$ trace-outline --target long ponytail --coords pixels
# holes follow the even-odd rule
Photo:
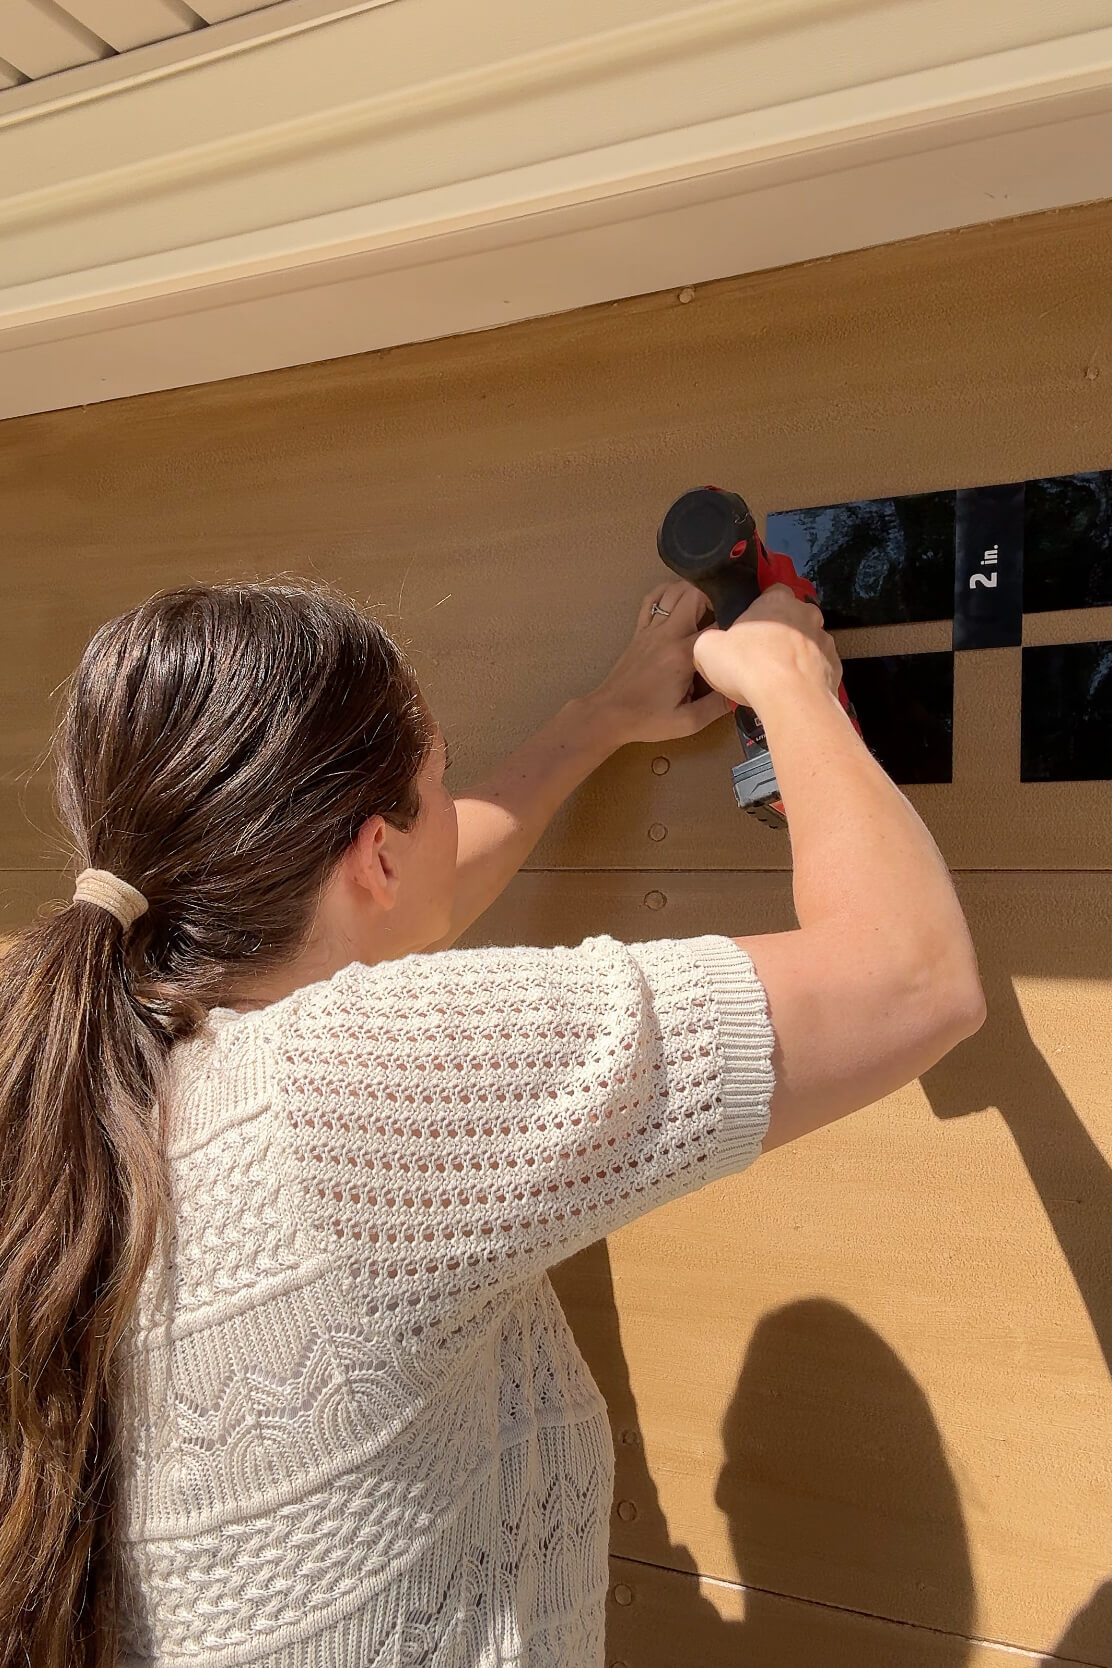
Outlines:
[[[161,595],[100,628],[74,677],[58,749],[58,798],[79,865],[109,870],[144,893],[150,908],[127,930],[107,909],[81,900],[38,920],[0,959],[0,1668],[116,1668],[128,1574],[120,1554],[123,1507],[121,1346],[161,1234],[172,1234],[170,1181],[158,1130],[172,1044],[197,1030],[208,1008],[234,995],[236,982],[282,965],[305,943],[323,883],[363,822],[376,813],[405,829],[420,813],[418,778],[434,734],[411,668],[382,629],[340,598],[303,586],[193,586]]]
[[[117,1480],[115,1359],[169,1206],[154,1112],[171,1039],[129,991],[120,924],[106,909],[79,902],[34,925],[0,960],[0,1331],[6,1391],[0,1481],[0,1606],[3,1664],[51,1668],[115,1663]]]

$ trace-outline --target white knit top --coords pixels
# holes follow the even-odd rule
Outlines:
[[[746,954],[720,936],[627,946],[600,936],[575,948],[455,950],[346,970],[249,1016],[216,1008],[205,1031],[173,1051],[171,1091],[161,1116],[174,1196],[174,1232],[153,1261],[128,1346],[119,1429],[125,1472],[125,1664],[360,1668],[601,1668],[614,1455],[607,1413],[544,1271],[653,1207],[748,1166],[761,1148],[773,1084],[772,1033],[763,989]]]

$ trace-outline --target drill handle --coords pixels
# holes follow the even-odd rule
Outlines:
[[[691,580],[707,597],[713,609],[715,624],[723,630],[728,629],[758,598],[763,587],[760,585],[755,558],[747,562],[743,557],[724,572],[714,572]]]
[[[785,583],[798,599],[818,604],[816,587],[797,571],[787,554],[768,551],[758,533],[752,511],[739,495],[711,486],[691,490],[675,501],[666,514],[657,534],[658,553],[670,570],[699,588],[708,597],[719,629],[728,629],[770,585]],[[734,769],[734,785],[739,804],[765,818],[775,815],[783,826],[782,808],[761,720],[751,710],[731,702],[745,761]],[[860,728],[843,683],[839,690],[839,700],[860,734]]]
[[[800,600],[819,604],[818,593],[811,581],[797,572],[790,557],[783,553],[769,551],[758,537],[758,571],[761,592],[777,583],[787,585]],[[840,703],[860,736],[861,727],[843,680],[840,684],[838,694]]]

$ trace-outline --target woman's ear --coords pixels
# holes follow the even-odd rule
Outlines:
[[[365,892],[378,907],[384,910],[393,909],[398,897],[399,876],[390,838],[392,831],[381,815],[375,814],[362,824],[342,862],[347,869],[350,882]]]

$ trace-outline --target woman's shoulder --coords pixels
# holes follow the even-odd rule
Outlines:
[[[499,993],[527,991],[531,985],[596,977],[624,947],[602,934],[575,945],[546,948],[525,945],[468,947],[413,954],[372,964],[354,961],[325,979],[304,985],[252,1015],[229,1015],[228,1010],[213,1010],[210,1019],[216,1026],[246,1019],[256,1022],[261,1034],[335,1024],[346,1017],[362,1025],[368,1018],[442,1016],[444,1003],[458,1009],[474,998],[485,1003]]]

